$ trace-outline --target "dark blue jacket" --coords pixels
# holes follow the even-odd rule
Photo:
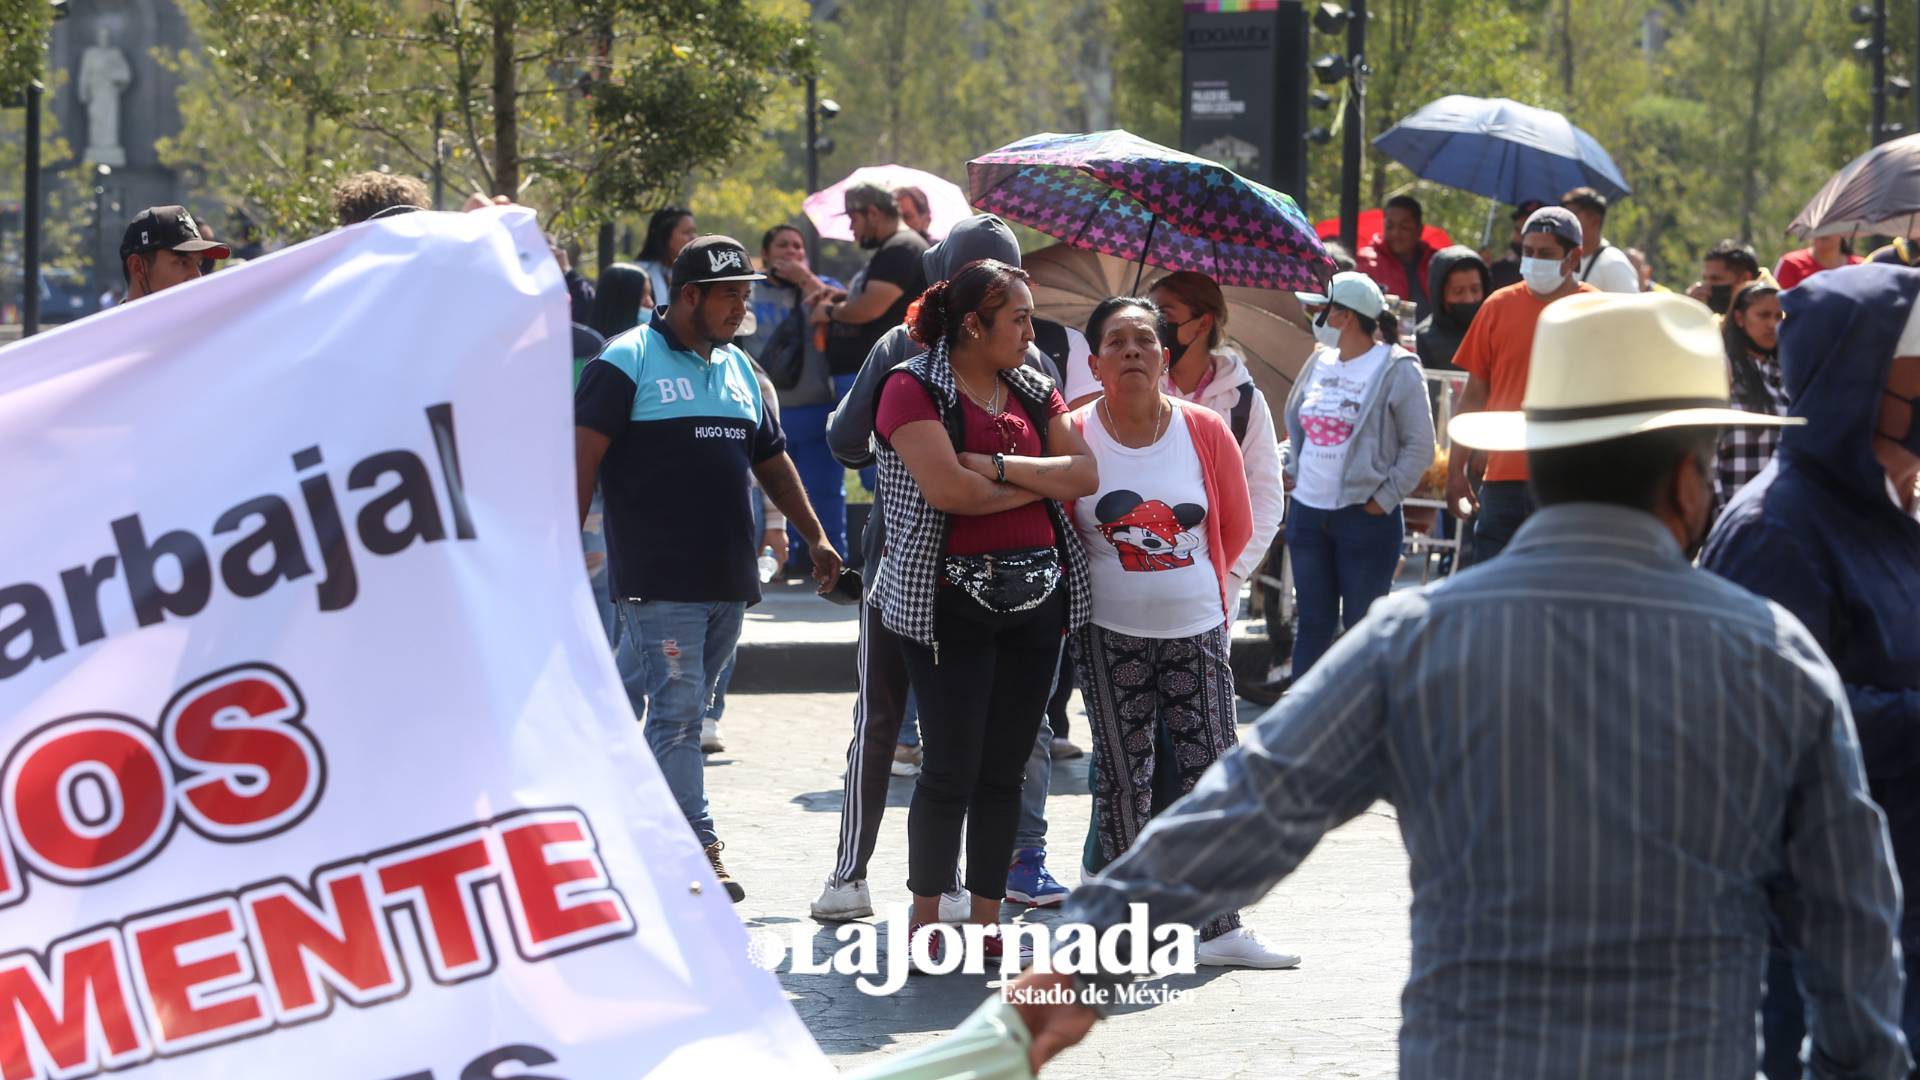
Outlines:
[[[1920,947],[1920,523],[1893,503],[1885,471],[1873,454],[1877,417],[1895,345],[1920,294],[1920,269],[1868,264],[1820,273],[1781,295],[1786,314],[1778,355],[1793,416],[1807,418],[1806,426],[1785,429],[1775,462],[1733,499],[1716,525],[1703,552],[1703,566],[1791,610],[1812,632],[1844,680],[1872,793],[1886,813],[1907,907],[1901,939],[1908,950]]]

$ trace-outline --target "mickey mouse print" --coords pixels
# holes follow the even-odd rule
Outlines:
[[[1130,572],[1157,571],[1193,566],[1193,552],[1202,544],[1202,535],[1196,531],[1205,520],[1206,508],[1196,503],[1185,502],[1171,506],[1159,499],[1145,500],[1133,490],[1119,489],[1108,492],[1098,500],[1095,510],[1100,532],[1116,550],[1122,570]]]

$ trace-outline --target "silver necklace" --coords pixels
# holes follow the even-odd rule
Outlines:
[[[1154,445],[1164,433],[1166,424],[1171,414],[1171,403],[1162,395],[1160,413],[1156,420],[1154,432],[1151,438],[1146,442],[1137,446],[1127,442],[1120,434],[1104,395],[1100,400],[1099,404],[1104,416],[1104,421],[1109,432],[1117,442],[1128,448],[1139,449]]]
[[[959,375],[955,369],[954,374],[956,385],[979,407],[990,415],[998,415],[1001,411],[1001,382],[995,377],[993,391],[984,403],[981,399]]]

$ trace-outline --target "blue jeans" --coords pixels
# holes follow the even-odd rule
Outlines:
[[[745,604],[740,602],[699,603],[620,600],[618,605],[622,636],[636,643],[642,666],[642,695],[634,711],[644,724],[644,734],[673,795],[703,847],[718,839],[704,790],[704,761],[700,746],[701,724],[720,674],[732,663],[743,621]]]
[[[612,594],[612,582],[605,537],[602,497],[597,486],[589,510],[586,529],[582,532],[583,550],[587,555],[600,554],[599,566],[589,571],[591,589],[623,684],[636,717],[644,716],[645,704],[643,672],[637,638],[623,634]]]
[[[843,400],[857,380],[857,374],[831,376],[836,402]],[[862,486],[871,493],[877,490],[876,467],[870,466],[859,471]]]
[[[1501,553],[1536,507],[1527,484],[1521,481],[1483,482],[1479,492],[1480,506],[1472,524],[1471,563],[1476,565],[1488,561]]]
[[[845,470],[831,454],[826,439],[826,423],[832,408],[830,404],[788,406],[781,410],[780,421],[788,441],[787,451],[795,466],[807,495],[829,541],[838,552],[847,553]],[[789,548],[783,560],[790,564],[811,567],[810,550],[794,528],[788,526]]]
[[[903,720],[897,742],[901,746],[917,747],[921,744],[918,726],[918,708],[910,690],[904,705]]]
[[[1292,677],[1298,681],[1330,647],[1337,633],[1358,624],[1374,601],[1389,592],[1402,549],[1404,528],[1400,509],[1377,516],[1356,505],[1330,511],[1318,509],[1295,500],[1291,505],[1287,533],[1298,611],[1298,623],[1292,661]]]
[[[1028,759],[1015,838],[1015,849],[1035,848],[1044,850],[1046,844],[1047,822],[1045,816],[1045,805],[1050,792],[1052,733],[1049,720],[1043,715],[1036,740]]]
[[[734,671],[737,655],[737,649],[728,658],[716,679],[713,692],[705,713],[705,718],[717,724],[724,714],[726,694]],[[765,506],[760,490],[755,486],[753,493],[752,520],[756,543],[765,531]]]

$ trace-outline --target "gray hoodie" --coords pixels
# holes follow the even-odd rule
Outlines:
[[[849,469],[863,469],[875,463],[871,439],[877,395],[886,375],[901,363],[928,350],[910,339],[905,325],[890,330],[873,346],[848,392],[828,419],[827,440],[833,456]],[[972,261],[992,258],[1018,267],[1021,261],[1018,243],[1007,224],[995,215],[981,213],[956,224],[946,238],[923,252],[923,265],[929,283],[945,280]],[[884,541],[881,509],[877,504],[869,516],[864,543],[868,567],[875,566]],[[1061,375],[1051,358],[1035,346],[1029,344],[1026,363],[1060,384]]]
[[[1387,361],[1376,371],[1361,401],[1358,420],[1342,471],[1340,489],[1340,507],[1365,504],[1370,498],[1389,514],[1411,493],[1435,456],[1435,433],[1426,385],[1416,356],[1394,345]],[[1297,475],[1298,462],[1293,451],[1305,438],[1300,412],[1305,389],[1311,385],[1314,365],[1339,362],[1336,350],[1323,346],[1316,348],[1297,378],[1283,413],[1289,439],[1280,447],[1283,470],[1290,476]]]

